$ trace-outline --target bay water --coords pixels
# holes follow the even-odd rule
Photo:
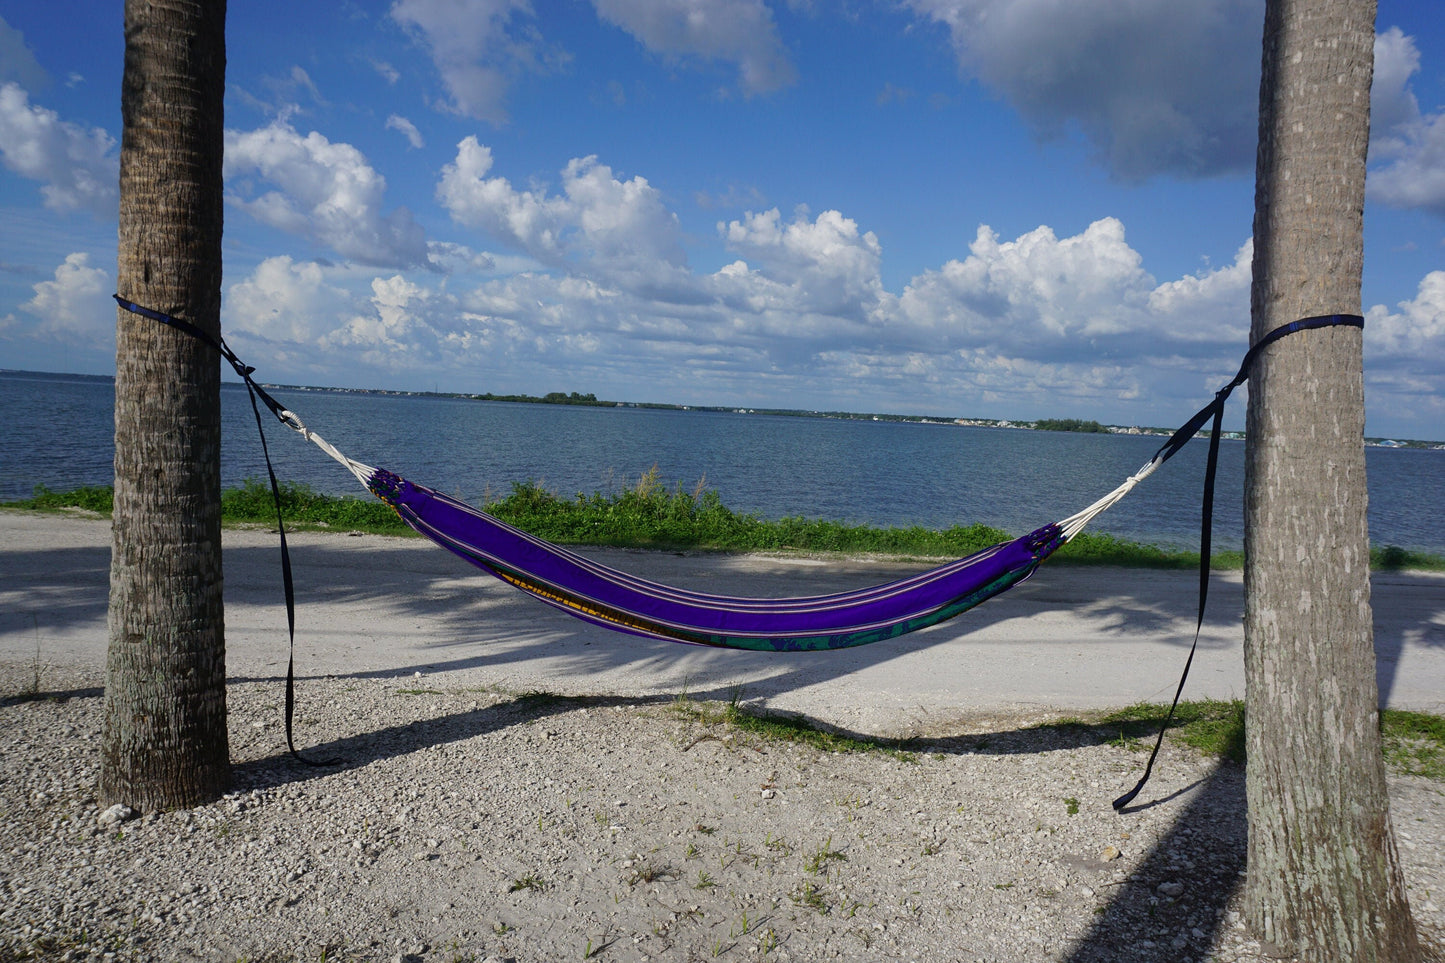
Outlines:
[[[616,493],[654,466],[667,488],[712,488],[732,510],[774,518],[798,516],[874,525],[937,528],[980,522],[1017,534],[1073,514],[1107,492],[1150,459],[1163,437],[1067,433],[934,424],[625,407],[608,408],[479,401],[461,398],[305,389],[274,389],[273,395],[348,456],[475,503],[503,496],[518,482],[537,482],[562,495]],[[28,497],[39,484],[56,491],[112,482],[114,384],[110,378],[0,371],[0,501]],[[1445,505],[1445,450],[1367,448],[1370,529],[1374,543],[1445,555],[1445,533],[1436,520]],[[1206,441],[1196,440],[1090,527],[1128,539],[1173,548],[1197,548]],[[332,494],[367,495],[351,475],[261,408],[277,477]],[[227,488],[267,475],[247,392],[238,382],[223,384],[222,483]],[[1216,489],[1215,545],[1222,549],[1242,545],[1243,442],[1224,440]]]

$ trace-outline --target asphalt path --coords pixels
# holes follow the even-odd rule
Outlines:
[[[297,599],[296,668],[302,705],[308,676],[417,677],[421,684],[639,697],[687,694],[704,699],[744,698],[857,731],[893,735],[934,731],[965,719],[1032,710],[1082,710],[1170,700],[1192,640],[1198,579],[1195,573],[1046,564],[1027,582],[952,621],[895,640],[835,652],[763,653],[717,650],[645,640],[591,626],[526,597],[424,540],[335,533],[290,533]],[[30,665],[104,665],[111,526],[105,519],[0,510],[0,661]],[[862,559],[601,550],[586,553],[644,578],[721,594],[782,596],[832,593],[894,578],[925,565]],[[1372,588],[1381,705],[1445,713],[1445,574],[1401,572],[1376,574]],[[284,678],[288,646],[278,547],[274,531],[227,531],[224,536],[227,666],[231,679]],[[1238,572],[1214,575],[1206,620],[1185,697],[1243,698],[1242,580]]]

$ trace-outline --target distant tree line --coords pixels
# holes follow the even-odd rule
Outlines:
[[[509,394],[503,395],[488,393],[474,395],[470,397],[479,400],[509,402],[522,402],[552,404],[594,406],[612,406],[616,403],[600,400],[592,393],[581,393],[574,391],[569,393],[559,392],[550,392],[541,397],[521,394]]]
[[[1089,433],[1108,433],[1108,428],[1096,421],[1069,418],[1071,419],[1043,419],[1036,421],[1034,427],[1038,430],[1059,431]]]

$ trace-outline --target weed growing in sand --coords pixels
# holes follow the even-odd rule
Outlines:
[[[1068,815],[1072,816],[1078,814],[1080,806],[1078,798],[1072,797],[1067,797],[1063,800]]]
[[[595,946],[593,941],[589,938],[584,949],[582,958],[585,960],[597,957],[615,941],[609,934],[604,934]]]
[[[747,935],[751,932],[756,929],[758,925],[766,919],[766,916],[761,920],[755,917],[750,919],[746,910],[742,910],[740,919],[736,925],[729,928],[729,938],[735,940]]]
[[[532,872],[524,876],[512,880],[508,888],[508,892],[528,891],[539,892],[546,889],[546,881]]]
[[[475,953],[462,948],[458,940],[451,940],[445,948],[445,956],[440,958],[447,963],[478,963],[479,959]]]
[[[705,871],[700,870],[698,874],[698,879],[693,888],[699,890],[709,890],[717,885],[715,878],[710,874]]]
[[[806,857],[804,863],[805,870],[812,875],[819,875],[825,872],[828,864],[833,861],[846,861],[846,854],[832,848],[832,837],[830,836],[821,846]]]
[[[40,635],[37,616],[32,614],[35,637],[35,653],[30,665],[30,678],[24,681],[19,690],[13,698],[14,702],[26,702],[38,700],[42,693],[42,674],[44,666],[41,657],[41,648]]]
[[[790,900],[796,905],[808,907],[822,915],[827,915],[830,908],[817,886],[809,881],[801,884],[789,894]]]
[[[651,883],[659,880],[676,879],[676,874],[669,865],[657,865],[650,862],[643,862],[633,868],[627,879],[628,885],[635,886],[639,883]]]
[[[792,848],[783,837],[772,838],[771,833],[765,833],[764,846],[782,856],[787,856],[792,852]]]

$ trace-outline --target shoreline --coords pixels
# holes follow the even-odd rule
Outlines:
[[[328,394],[451,399],[494,403],[575,406],[599,408],[634,408],[726,414],[864,421],[881,421],[955,427],[966,427],[1139,435],[1170,438],[1175,428],[1100,423],[1096,420],[1073,417],[1048,417],[1036,419],[976,418],[961,416],[760,407],[744,404],[698,405],[664,402],[619,401],[596,398],[592,393],[554,391],[544,395],[477,393],[303,385],[257,382],[265,390]],[[112,384],[115,376],[0,368],[0,375],[15,375],[30,379],[75,379],[87,382]],[[1366,446],[1423,450],[1445,450],[1445,441],[1422,439],[1397,440],[1384,436],[1369,436],[1364,439]],[[1221,440],[1244,440],[1245,431],[1232,429],[1223,431]],[[222,385],[234,389],[245,388],[243,381],[224,379]],[[1202,430],[1193,437],[1206,439],[1210,432]],[[1095,427],[1052,427],[1060,423]]]

